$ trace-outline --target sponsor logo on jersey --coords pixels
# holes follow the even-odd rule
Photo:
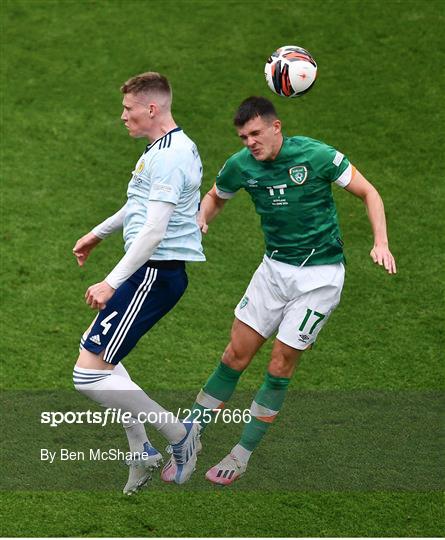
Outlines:
[[[153,184],[152,188],[153,192],[156,192],[169,194],[173,192],[173,188],[172,186],[158,183],[154,184]]]
[[[282,185],[267,186],[266,189],[268,190],[271,197],[276,197],[272,201],[272,206],[285,206],[289,204],[285,197],[285,189],[287,189],[287,184],[280,184]]]
[[[333,163],[334,165],[339,166],[341,163],[345,155],[340,152],[336,151],[335,158],[334,156]]]
[[[269,192],[270,196],[274,196],[276,192],[277,193],[280,195],[284,195],[285,193],[285,191],[284,191],[287,187],[287,185],[285,184],[280,184],[282,185],[267,186],[266,189],[270,191]]]
[[[308,172],[306,167],[301,165],[298,165],[293,167],[289,169],[289,174],[290,178],[295,184],[300,185],[301,185],[306,181]]]
[[[250,299],[246,296],[241,300],[239,308],[242,309],[248,304],[249,300]]]
[[[253,187],[257,187],[258,183],[258,180],[254,179],[250,179],[245,182],[249,185],[247,186]]]

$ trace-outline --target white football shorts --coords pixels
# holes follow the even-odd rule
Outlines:
[[[271,259],[264,255],[263,261],[255,272],[243,297],[235,309],[235,316],[267,339],[277,332],[277,339],[295,349],[305,350],[315,342],[318,334],[339,302],[344,281],[345,269],[343,263],[299,267]]]

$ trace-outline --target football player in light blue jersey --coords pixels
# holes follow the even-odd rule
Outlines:
[[[146,137],[149,143],[136,165],[128,186],[126,203],[121,209],[78,240],[73,250],[79,265],[83,265],[94,247],[113,232],[123,229],[126,253],[103,281],[89,287],[85,294],[86,302],[93,309],[99,309],[99,313],[83,336],[78,360],[74,369],[73,379],[75,388],[103,406],[131,412],[131,420],[124,425],[133,457],[129,462],[130,470],[124,493],[131,495],[142,487],[150,478],[150,471],[160,463],[162,456],[150,443],[142,420],[148,421],[169,441],[178,471],[174,480],[180,484],[188,480],[196,465],[196,448],[199,436],[197,423],[181,422],[149,397],[131,378],[121,362],[146,332],[177,303],[187,287],[186,261],[205,261],[201,243],[201,233],[197,221],[202,173],[202,165],[196,146],[175,122],[171,112],[172,93],[168,80],[158,73],[148,72],[132,78],[122,86],[123,100],[123,112],[121,117],[130,135],[135,138]]]
[[[164,237],[151,256],[151,260],[163,260],[176,259],[192,261],[201,261],[205,259],[202,251],[200,230],[197,226],[196,215],[199,204],[199,190],[202,174],[202,165],[196,146],[178,126],[159,139],[149,145],[137,163],[127,190],[128,201],[125,206],[124,231],[125,250],[128,250],[135,237],[144,225],[147,218],[147,200],[171,203],[176,207],[169,220]]]

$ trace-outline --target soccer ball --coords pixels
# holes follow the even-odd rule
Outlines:
[[[317,64],[309,52],[301,47],[289,45],[279,48],[270,56],[265,65],[265,75],[268,86],[273,92],[281,96],[294,98],[303,95],[311,89],[315,82],[317,74]]]

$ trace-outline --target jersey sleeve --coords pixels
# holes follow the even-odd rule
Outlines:
[[[346,187],[349,183],[352,177],[352,167],[347,157],[339,151],[332,147],[323,143],[318,143],[315,154],[315,164],[320,177],[328,182],[335,183],[342,187]]]
[[[181,194],[185,186],[186,178],[184,171],[186,167],[186,162],[187,156],[181,152],[166,149],[165,151],[159,152],[156,158],[152,163],[150,172],[151,186],[148,201],[158,201],[172,203],[177,205]]]
[[[237,162],[234,156],[233,156],[227,160],[217,175],[216,180],[216,188],[217,194],[220,198],[227,199],[233,197],[238,190],[242,187],[242,180],[239,167],[237,166]]]

